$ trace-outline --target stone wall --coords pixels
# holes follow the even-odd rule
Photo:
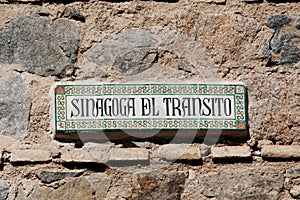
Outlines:
[[[0,167],[0,199],[296,199],[300,197],[300,30],[299,2],[295,1],[255,0],[229,0],[129,1],[59,1],[23,0],[0,0]],[[209,130],[205,138],[190,138],[188,133],[178,133],[180,140],[152,141],[138,135],[139,140],[110,141],[105,135],[96,136],[106,138],[105,142],[87,142],[88,133],[79,133],[79,140],[58,140],[52,130],[51,101],[50,89],[55,83],[72,81],[105,82],[119,83],[138,82],[185,83],[199,82],[203,83],[240,81],[246,84],[248,91],[249,132],[247,138],[216,137]]]

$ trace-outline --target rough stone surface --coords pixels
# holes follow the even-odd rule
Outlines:
[[[13,104],[20,115],[7,109],[19,124],[11,123],[11,134],[25,136],[13,145],[8,141],[3,147],[0,179],[5,180],[11,185],[6,199],[56,199],[97,199],[98,194],[103,199],[166,199],[170,198],[187,200],[194,199],[292,199],[293,187],[300,185],[299,166],[299,158],[285,162],[278,158],[261,160],[261,146],[266,140],[271,144],[282,145],[300,145],[300,86],[299,37],[300,33],[299,8],[299,1],[267,0],[220,0],[122,1],[81,1],[53,2],[13,3],[9,0],[0,0],[0,63],[21,63],[8,73],[8,65],[0,68],[1,92],[11,89],[8,85],[13,85],[15,76],[19,77],[25,82],[15,82],[20,89],[14,94],[19,103]],[[117,146],[128,148],[139,146],[150,151],[149,165],[137,165],[115,168],[110,165],[105,168],[97,162],[107,162],[110,149],[102,149],[96,145],[88,146],[79,142],[66,153],[62,148],[66,141],[54,141],[60,146],[48,151],[52,153],[53,160],[46,163],[10,163],[10,155],[17,149],[20,143],[28,145],[30,149],[33,144],[47,144],[53,142],[54,134],[51,130],[49,91],[54,82],[69,82],[73,80],[92,78],[96,81],[116,83],[123,82],[199,83],[242,81],[246,84],[248,96],[249,136],[259,142],[258,146],[250,144],[253,150],[252,159],[247,159],[248,163],[238,162],[242,159],[224,159],[229,162],[213,162],[209,146],[200,148],[203,159],[201,163],[191,161],[177,162],[166,162],[157,152],[163,141],[151,145],[126,143]],[[57,171],[69,171],[74,168],[85,168],[84,176],[77,183],[78,177],[69,177],[48,184],[37,178],[36,174],[42,170]],[[68,56],[74,49],[72,38],[60,42],[57,35],[62,36],[74,34],[73,25],[80,29],[78,51]],[[238,145],[246,145],[246,139],[241,141],[233,132],[230,138],[220,138],[219,146]],[[28,110],[20,106],[29,91],[32,107]],[[140,183],[133,180],[132,174],[138,171],[149,171],[149,175],[139,176]],[[55,26],[63,21],[72,24],[65,32]],[[97,47],[104,52],[95,55],[95,60],[89,60],[89,54]],[[144,44],[150,40],[152,49],[138,46],[140,41]],[[119,53],[110,59],[108,50]],[[1,104],[8,102],[5,96],[0,95]],[[124,45],[119,49],[111,45],[116,43]],[[104,171],[105,175],[94,175],[96,171]],[[178,171],[183,171],[183,175],[177,181]],[[5,134],[0,126],[1,135],[9,134],[6,126]],[[22,127],[21,131],[17,131],[16,125]],[[201,139],[193,141],[197,146]],[[170,171],[175,171],[174,175],[167,175]],[[69,163],[59,162],[65,158]],[[120,38],[127,35],[130,40]],[[1,143],[8,138],[0,138]],[[84,80],[90,84],[93,80]],[[9,43],[7,38],[14,38]],[[3,109],[0,105],[0,116]],[[2,123],[14,121],[10,119]],[[89,181],[86,175],[93,180]],[[106,156],[101,153],[108,152]]]
[[[263,147],[261,146],[268,145],[273,145],[273,142],[269,140],[260,140],[259,142],[258,140],[258,145],[256,146],[260,149]]]
[[[293,169],[288,169],[286,172],[285,176],[288,178],[294,179],[299,178],[300,178],[300,168],[291,168]]]
[[[143,71],[149,68],[156,62],[157,52],[157,46],[155,42],[149,33],[145,31],[137,29],[137,30],[126,31],[119,34],[115,40],[106,40],[101,43],[96,45],[86,52],[85,56],[86,56],[88,61],[97,65],[93,71],[94,75],[99,76],[107,70],[112,70],[125,75],[135,74]]]
[[[201,154],[199,146],[193,146],[189,144],[169,144],[165,145],[162,145],[159,149],[160,154],[162,158],[168,160],[172,161],[179,160],[200,160],[201,158]]]
[[[8,181],[2,180],[0,180],[0,200],[5,200],[8,194],[10,186],[7,182]]]
[[[10,162],[14,163],[19,162],[47,162],[52,160],[51,155],[51,154],[48,150],[38,149],[25,149],[21,150],[17,149],[19,150],[14,150],[11,155]]]
[[[16,138],[12,138],[14,137],[0,135],[0,151],[5,150],[6,150],[11,146],[16,143],[17,143]]]
[[[13,72],[11,66],[0,65],[0,135],[14,135],[23,137],[27,135],[27,130],[28,126],[31,101],[23,77],[19,73]]]
[[[133,175],[133,179],[134,185],[133,183],[132,199],[138,200],[139,199],[163,199],[170,200],[172,199],[179,200],[180,196],[183,191],[183,186],[185,182],[185,174],[180,172],[170,172],[166,173],[152,172],[139,172],[134,174]]]
[[[90,200],[94,199],[93,196],[93,191],[91,187],[90,188],[90,183],[84,178],[78,178],[73,180],[72,180],[61,186],[56,189],[49,188],[44,186],[38,186],[36,187],[28,198],[31,199],[39,199],[43,200],[50,199],[62,199],[60,200],[67,199],[83,199]]]
[[[297,25],[295,28],[291,22],[291,21],[295,21],[297,20],[286,15],[274,15],[276,16],[271,16],[268,20],[266,24],[268,27],[275,30],[274,36],[272,38],[269,49],[273,52],[272,53],[276,55],[276,54],[280,55],[280,61],[276,59],[274,55],[270,57],[269,53],[265,50],[265,55],[270,58],[271,58],[270,61],[289,66],[290,67],[295,67],[298,62],[300,62],[300,46],[298,40],[300,37],[300,33],[298,29],[297,31]]]
[[[211,154],[212,158],[216,159],[233,158],[250,158],[251,156],[251,150],[249,146],[225,146],[223,147],[212,147],[211,152]]]
[[[85,22],[85,20],[86,20],[84,15],[77,10],[73,8],[66,8],[66,10],[64,12],[64,17],[65,17],[76,20],[83,22]]]
[[[271,16],[268,20],[266,24],[269,28],[275,29],[279,29],[283,27],[284,25],[288,24],[291,20],[291,18],[285,15],[273,15],[275,16]]]
[[[95,194],[95,198],[98,199],[104,199],[107,195],[108,190],[111,182],[110,178],[104,173],[95,173],[85,177],[88,181],[90,184],[92,189]]]
[[[263,147],[262,145],[261,154],[262,156],[268,158],[300,158],[300,153],[299,155],[300,150],[300,146],[296,145],[264,145]]]
[[[74,149],[68,150],[64,149],[62,150],[62,154],[60,159],[62,162],[71,163],[97,163],[101,162],[103,163],[106,161],[97,160],[87,149],[83,148],[81,149]]]
[[[136,82],[140,81],[140,77],[143,77],[143,80],[155,81],[159,81],[159,79],[166,80],[167,76],[173,79],[176,77],[183,80],[184,78],[178,71],[174,71],[173,68],[178,69],[178,67],[184,71],[190,73],[196,73],[202,78],[219,78],[216,73],[217,69],[214,65],[212,59],[208,57],[204,48],[196,42],[193,38],[172,30],[160,28],[152,28],[150,29],[132,29],[119,33],[115,39],[116,40],[106,40],[94,46],[84,54],[85,61],[78,72],[78,76],[80,79],[87,78],[96,78],[108,76],[115,76],[115,74],[122,75],[120,74],[126,75],[123,81]],[[205,71],[205,66],[211,66],[209,71]],[[197,52],[197,56],[192,55],[190,52]],[[135,48],[142,49],[135,53],[134,54]],[[160,76],[154,76],[154,74],[160,74]],[[181,67],[184,62],[185,68]],[[135,63],[141,63],[138,65]],[[185,47],[184,49],[180,47]]]
[[[109,158],[109,153],[112,148],[115,147],[114,143],[102,143],[104,144],[98,143],[89,143],[91,142],[83,144],[85,148],[89,153],[89,154],[99,161],[99,162],[104,163],[108,162]]]
[[[291,194],[293,198],[299,198],[300,196],[300,185],[295,185],[295,187],[294,185],[290,191],[290,195]]]
[[[80,175],[84,173],[83,172],[82,170],[78,171],[53,171],[43,170],[38,173],[37,176],[42,182],[49,183],[59,180],[69,177],[75,177]]]
[[[9,24],[8,28],[0,31],[0,63],[11,64],[20,64],[24,66],[24,70],[30,73],[38,74],[44,76],[57,75],[61,76],[70,75],[69,72],[73,68],[76,61],[79,41],[79,27],[72,21],[65,19],[59,19],[51,23],[50,19],[41,17],[39,18],[34,17],[28,18],[24,18],[22,17]]]
[[[276,173],[276,169],[264,167],[264,168],[235,169],[233,170],[230,169],[225,171],[221,171],[217,173],[209,173],[206,175],[201,176],[199,180],[202,194],[210,198],[215,197],[218,199],[278,199],[279,193],[283,187],[283,175],[277,172]]]

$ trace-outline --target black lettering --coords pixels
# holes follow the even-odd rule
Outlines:
[[[99,109],[101,112],[101,116],[105,115],[103,113],[103,99],[101,98],[97,98],[96,101],[96,112],[95,117],[98,117],[99,115]],[[100,100],[100,104],[99,106],[99,102]]]
[[[119,103],[117,98],[113,98],[112,101],[112,115],[114,116],[118,116],[119,112]]]
[[[165,103],[166,104],[166,116],[169,116],[170,112],[169,112],[169,103],[171,102],[171,98],[163,98],[163,103]],[[166,102],[166,103],[165,103]]]
[[[73,99],[71,102],[71,103],[76,110],[77,110],[77,112],[76,116],[73,112],[73,110],[71,110],[71,116],[69,117],[73,118],[71,117],[75,117],[79,116],[80,112],[79,108],[78,107],[75,103],[75,100],[78,104],[79,99]]]
[[[153,111],[152,115],[154,116],[158,116],[159,114],[159,110],[156,111],[155,100],[155,98],[152,98],[152,113]]]
[[[202,115],[207,116],[211,115],[211,109],[208,104],[210,100],[209,98],[204,98],[203,100],[203,104],[206,109],[207,109],[208,113],[205,113],[203,108],[202,112]]]
[[[86,117],[89,117],[89,103],[91,100],[92,104],[92,112],[94,109],[95,107],[95,104],[94,99],[86,99]],[[93,111],[92,114],[94,117],[94,115]]]
[[[129,98],[127,105],[128,107],[128,114],[127,117],[130,113],[130,108],[132,111],[132,116],[135,116],[135,98]]]
[[[190,109],[191,107],[190,103],[191,105],[190,100],[192,99],[188,98],[183,98],[182,101],[182,107],[183,113],[183,117],[186,116],[186,112],[187,114],[187,116],[191,116],[191,111]]]
[[[104,112],[106,116],[111,116],[111,104],[108,105],[108,101],[111,102],[111,98],[106,98],[104,101]]]
[[[120,112],[121,116],[126,116],[127,115],[126,112],[126,107],[125,102],[123,105],[123,101],[126,101],[126,98],[121,98],[120,101]]]
[[[146,98],[141,98],[142,102],[142,116],[149,116],[150,114],[150,99]],[[147,114],[146,112],[147,109]]]
[[[82,110],[81,116],[84,117],[84,99],[80,99],[81,101],[81,112]]]
[[[201,117],[201,99],[199,98],[192,98],[192,102],[193,106],[192,105],[193,110],[193,114],[191,115],[196,116],[196,100],[198,100],[199,108],[199,114]]]
[[[224,103],[224,111],[226,116],[230,116],[232,113],[232,109],[231,105],[232,105],[231,99],[227,98],[225,98]]]
[[[221,110],[221,99],[223,103],[223,100],[224,102],[223,98],[216,98],[215,101],[217,102],[218,108],[218,116],[221,116],[222,115]]]
[[[172,114],[174,116],[176,116],[175,110],[176,111],[177,109],[179,116],[181,116],[180,103],[180,102],[179,98],[172,98],[172,107],[173,105]],[[176,101],[176,106],[175,103],[175,99]]]

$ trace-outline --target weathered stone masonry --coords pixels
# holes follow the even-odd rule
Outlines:
[[[69,1],[63,2],[32,0],[0,0],[0,195],[0,199],[296,199],[300,198],[300,68],[300,28],[299,3],[295,1],[250,0],[138,1]],[[172,83],[182,82],[241,81],[246,84],[248,91],[249,132],[247,138],[220,137],[217,143],[202,138],[181,138],[179,143],[163,140],[158,142],[147,139],[119,142],[85,142],[89,135],[81,135],[81,140],[70,141],[56,139],[51,127],[52,120],[50,106],[52,102],[49,91],[57,81],[78,81],[123,83],[132,82],[155,82]]]

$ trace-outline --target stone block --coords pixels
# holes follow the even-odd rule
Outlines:
[[[233,158],[250,158],[251,156],[251,150],[249,146],[226,146],[222,147],[212,147],[211,151],[211,155],[213,159]]]
[[[0,125],[0,134],[7,135],[15,135],[21,137],[27,136],[27,132],[31,102],[25,82],[21,74],[14,72],[9,66],[1,65],[0,63]],[[1,146],[7,140],[7,144],[11,143],[11,138],[3,138],[4,139],[0,144]],[[0,46],[0,58],[1,56],[1,46]],[[0,38],[2,37],[0,32]],[[1,44],[1,39],[0,39],[0,43]],[[0,59],[1,64],[1,58]]]
[[[59,180],[69,177],[75,177],[80,175],[83,174],[84,171],[83,170],[71,171],[57,171],[41,170],[37,175],[37,176],[42,182],[49,183]]]
[[[138,172],[133,174],[133,184],[132,199],[164,199],[169,200],[176,199],[180,199],[180,196],[183,191],[184,186],[186,179],[185,173],[181,172],[166,172],[164,173],[153,171],[149,172]]]
[[[38,149],[25,149],[21,150],[13,150],[11,154],[10,162],[14,163],[21,162],[31,162],[33,163],[38,162],[36,163],[43,162],[48,162],[52,160],[50,151],[46,150]]]
[[[84,177],[81,177],[71,180],[55,189],[54,189],[50,187],[41,186],[37,185],[33,190],[29,197],[25,197],[25,199],[37,199],[41,200],[54,199],[81,199],[90,200],[94,199],[93,191],[90,184],[87,179],[84,178]],[[20,199],[22,199],[21,196]]]
[[[201,154],[199,146],[193,146],[189,144],[168,144],[160,147],[159,150],[161,157],[164,159],[172,161],[179,160],[200,160],[201,158]]]
[[[291,188],[290,193],[292,196],[292,197],[297,199],[300,198],[300,185],[295,185]]]
[[[86,149],[92,157],[99,161],[101,163],[106,163],[109,159],[109,153],[111,149],[115,147],[114,143],[95,143],[89,142],[84,144],[84,149]]]
[[[87,149],[83,148],[81,149],[77,149],[65,150],[61,152],[62,154],[60,160],[60,161],[68,163],[103,163],[107,160],[104,161],[98,160],[93,156],[90,153]]]
[[[113,71],[117,73],[128,75],[135,74],[143,71],[149,68],[153,65],[156,60],[157,54],[157,46],[155,41],[147,31],[140,29],[132,29],[134,30],[125,31],[117,35],[116,39],[112,40],[105,40],[101,43],[97,44],[90,49],[84,54],[88,61],[94,64],[95,68],[91,71],[87,71],[84,67],[80,73],[82,77],[94,77],[100,75],[102,72]],[[87,64],[90,66],[92,64]]]
[[[139,148],[113,148],[115,149],[111,149],[109,153],[109,161],[149,161],[149,152],[147,149]]]
[[[200,190],[203,195],[208,198],[225,199],[278,199],[280,191],[282,191],[284,179],[283,175],[278,169],[269,167],[260,167],[250,168],[244,167],[243,169],[239,168],[231,169],[229,168],[223,171],[214,172],[210,172],[207,174],[201,176],[199,180],[200,185],[197,187],[201,188]]]
[[[107,175],[108,174],[102,173],[94,173],[90,175],[85,177],[86,180],[90,183],[91,187],[93,190],[95,194],[95,199],[106,199],[104,198],[108,195],[107,194],[110,184],[111,180],[110,179]]]
[[[261,151],[261,153],[262,157],[269,158],[300,158],[300,146],[296,145],[263,145]]]
[[[290,168],[292,169],[288,169],[286,172],[285,177],[292,179],[295,179],[300,178],[300,168]]]
[[[45,76],[58,75],[63,76],[71,74],[74,65],[76,61],[79,41],[79,34],[80,30],[78,25],[74,21],[66,19],[58,19],[52,22],[50,18],[38,17],[25,18],[21,17],[10,23],[6,29],[0,30],[0,63],[9,64],[20,64],[24,67],[24,71]]]
[[[0,180],[0,200],[5,200],[7,197],[9,190],[10,186],[7,181],[3,180]]]

